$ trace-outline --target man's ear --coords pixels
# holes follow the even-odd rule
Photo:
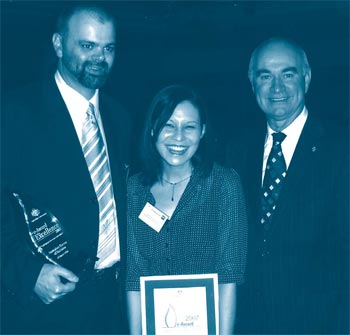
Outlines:
[[[58,33],[54,33],[52,37],[52,41],[54,49],[58,58],[61,58],[62,56],[62,36]]]
[[[311,79],[311,69],[308,69],[305,74],[304,76],[305,86],[305,92],[306,94],[308,90],[310,85]]]
[[[250,82],[253,93],[255,93],[255,89],[254,84],[253,75],[250,71],[248,74],[249,83]]]

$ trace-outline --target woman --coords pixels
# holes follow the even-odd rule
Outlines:
[[[162,89],[153,100],[147,116],[141,151],[143,166],[142,172],[131,177],[128,182],[128,233],[127,278],[126,283],[130,330],[132,334],[141,334],[140,276],[217,273],[219,281],[219,319],[220,334],[232,334],[235,316],[236,296],[236,285],[242,282],[245,268],[247,227],[246,222],[245,205],[239,177],[233,169],[224,168],[214,163],[210,154],[209,127],[206,114],[199,97],[191,90],[183,86],[173,85]],[[157,227],[140,219],[138,215],[145,210],[146,202],[155,207],[166,215],[168,219]]]

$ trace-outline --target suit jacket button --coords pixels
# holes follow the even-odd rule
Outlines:
[[[90,198],[89,201],[91,204],[97,204],[98,202],[96,197],[94,196]]]
[[[271,227],[269,223],[265,223],[263,227],[264,227],[265,231],[266,231],[270,230]]]

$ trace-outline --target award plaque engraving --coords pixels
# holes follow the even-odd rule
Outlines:
[[[30,248],[33,253],[42,255],[45,259],[54,264],[72,268],[72,261],[68,242],[66,238],[63,226],[57,218],[47,209],[40,209],[33,205],[29,199],[17,193],[13,193],[13,195],[17,201],[23,212],[25,221],[30,239]]]

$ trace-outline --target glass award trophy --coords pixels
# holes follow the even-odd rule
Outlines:
[[[65,234],[63,225],[60,222],[49,210],[44,209],[40,209],[33,205],[29,199],[17,193],[13,193],[13,195],[17,201],[23,212],[25,221],[27,227],[29,238],[29,243],[31,251],[35,254],[42,255],[45,259],[54,264],[63,266],[74,271],[76,270],[74,264],[68,242]]]

